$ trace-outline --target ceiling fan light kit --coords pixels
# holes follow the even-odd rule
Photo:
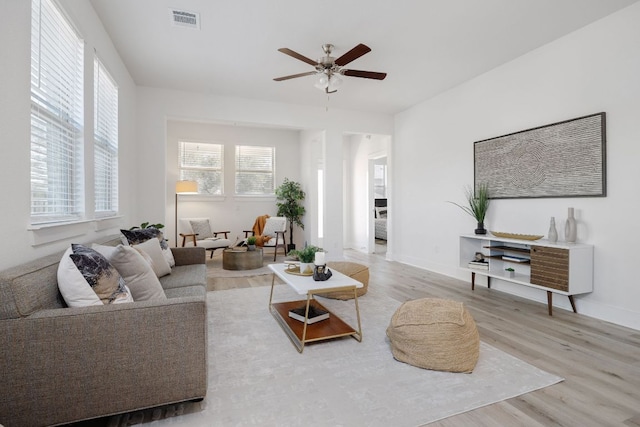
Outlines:
[[[334,47],[332,44],[325,44],[321,46],[325,55],[317,61],[308,58],[288,48],[280,48],[279,51],[301,61],[313,66],[316,70],[308,72],[274,78],[275,81],[280,81],[312,75],[316,75],[315,87],[328,93],[334,93],[342,85],[343,81],[339,76],[346,76],[382,80],[386,77],[386,73],[357,70],[344,69],[342,67],[367,53],[371,51],[369,47],[363,44],[358,45],[337,59],[331,56],[332,51]]]

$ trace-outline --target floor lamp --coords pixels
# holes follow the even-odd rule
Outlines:
[[[175,247],[178,247],[178,234],[177,230],[178,226],[178,194],[198,194],[198,183],[195,181],[184,180],[176,181],[175,194]]]

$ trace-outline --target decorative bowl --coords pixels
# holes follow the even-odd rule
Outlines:
[[[541,239],[545,235],[536,235],[522,234],[510,233],[494,231],[490,231],[490,233],[497,237],[524,240],[532,241]]]

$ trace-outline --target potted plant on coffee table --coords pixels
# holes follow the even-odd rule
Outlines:
[[[288,256],[296,257],[300,262],[300,272],[303,274],[309,274],[313,272],[314,267],[314,263],[315,253],[324,250],[321,248],[313,245],[309,245],[304,248],[300,250],[292,250],[288,252]]]
[[[256,247],[256,243],[257,239],[256,236],[249,236],[246,241],[248,251],[255,251]]]
[[[477,223],[477,227],[475,230],[475,234],[481,235],[486,234],[486,230],[484,226],[484,221],[490,202],[490,198],[489,187],[487,183],[480,183],[475,190],[469,186],[466,190],[466,197],[468,206],[463,206],[454,202],[450,202],[464,210],[467,213],[476,219]]]

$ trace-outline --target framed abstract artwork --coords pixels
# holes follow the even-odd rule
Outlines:
[[[490,190],[490,199],[525,198],[582,197],[606,197],[606,114],[602,112],[480,141],[474,142],[474,179],[476,187],[481,183],[488,183]]]

